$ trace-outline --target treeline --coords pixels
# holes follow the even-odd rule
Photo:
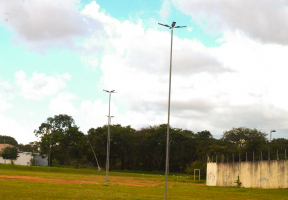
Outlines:
[[[206,130],[195,133],[193,131],[170,127],[170,159],[169,172],[184,172],[193,173],[193,169],[201,169],[201,174],[205,175],[207,159],[207,156],[215,162],[217,157],[219,163],[224,156],[224,161],[232,161],[234,154],[234,161],[238,163],[239,160],[246,161],[246,151],[249,162],[253,160],[253,151],[255,162],[259,159],[262,151],[262,160],[268,160],[268,151],[270,150],[270,159],[277,159],[277,149],[279,159],[285,159],[285,149],[288,149],[288,140],[283,138],[279,139],[274,139],[270,142],[267,138],[267,134],[256,129],[250,129],[245,127],[233,128],[231,130],[225,131],[220,139],[215,139],[210,132]],[[49,155],[51,140],[51,165],[55,166],[92,167],[97,167],[97,163],[93,151],[96,153],[97,159],[101,168],[105,168],[107,149],[107,135],[108,129],[107,125],[96,128],[91,128],[87,134],[82,133],[76,125],[72,117],[67,115],[57,115],[53,117],[50,117],[35,130],[35,135],[41,138],[39,142],[32,142],[27,145],[18,145],[19,150],[39,152],[43,155]],[[122,126],[118,124],[110,126],[110,132],[111,136],[110,145],[110,170],[117,170],[158,171],[164,171],[165,167],[166,151],[166,143],[167,125],[163,124],[159,125],[146,127],[136,130],[128,126]]]

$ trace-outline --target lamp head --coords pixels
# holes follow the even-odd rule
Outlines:
[[[172,25],[173,28],[176,24],[176,22],[173,22]]]
[[[271,132],[276,132],[276,130],[271,130]]]

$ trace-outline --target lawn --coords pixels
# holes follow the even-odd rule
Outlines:
[[[105,185],[105,171],[98,172],[94,169],[80,169],[58,168],[52,167],[50,174],[47,167],[32,167],[31,171],[29,167],[21,166],[0,164],[0,199],[93,199],[164,199],[164,184],[165,178],[163,173],[159,174],[155,173],[123,171],[125,172],[110,172],[109,177],[108,186]],[[257,189],[229,187],[209,187],[205,185],[205,181],[194,181],[192,176],[188,176],[184,174],[175,174],[171,173],[168,179],[168,187],[167,198],[170,199],[255,199],[288,199],[288,189]]]

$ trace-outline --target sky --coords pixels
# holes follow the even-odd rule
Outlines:
[[[60,114],[67,114],[73,117],[82,132],[86,134],[89,129],[107,124],[109,94],[102,90],[116,90],[111,99],[112,124],[130,125],[135,129],[167,123],[171,34],[170,29],[158,25],[158,22],[170,25],[175,20],[176,25],[188,27],[174,30],[173,42],[171,110],[170,126],[178,128],[187,129],[194,132],[209,130],[215,138],[220,138],[224,131],[237,127],[256,128],[268,134],[274,129],[273,138],[288,138],[288,22],[288,0],[237,0],[233,1],[219,0],[111,0],[61,0],[57,1],[43,0],[10,0],[0,2],[0,135],[12,136],[20,143],[26,144],[40,139],[35,137],[34,132],[47,118]]]

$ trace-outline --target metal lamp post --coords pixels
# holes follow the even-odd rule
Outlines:
[[[50,155],[51,157],[51,136],[49,137],[50,139],[50,143],[49,148],[50,146],[49,153],[49,174],[50,172],[50,168],[51,164],[50,159],[51,161]]]
[[[4,150],[6,148],[5,141],[5,134],[4,137]],[[6,159],[4,159],[4,164],[6,164]]]
[[[269,154],[269,159],[270,161],[271,149],[271,144],[272,136],[272,132],[276,132],[276,130],[271,130],[270,133],[270,141]]]
[[[170,64],[169,81],[169,90],[168,107],[168,116],[167,131],[167,135],[166,152],[166,159],[165,176],[165,185],[164,200],[166,200],[167,194],[167,178],[168,174],[169,158],[169,131],[170,113],[170,106],[171,88],[171,82],[172,64],[172,54],[173,36],[173,29],[176,28],[183,28],[187,26],[175,26],[176,24],[176,22],[173,22],[171,26],[164,24],[158,23],[158,24],[169,28],[170,30],[171,28],[171,42],[170,59]]]
[[[108,127],[107,142],[107,152],[106,167],[106,186],[107,184],[108,179],[109,167],[109,162],[110,146],[110,125],[111,117],[112,117],[114,116],[110,116],[110,105],[111,97],[111,93],[116,93],[115,90],[110,91],[106,90],[102,90],[104,91],[108,93],[109,93],[109,112],[107,118],[108,116]]]

